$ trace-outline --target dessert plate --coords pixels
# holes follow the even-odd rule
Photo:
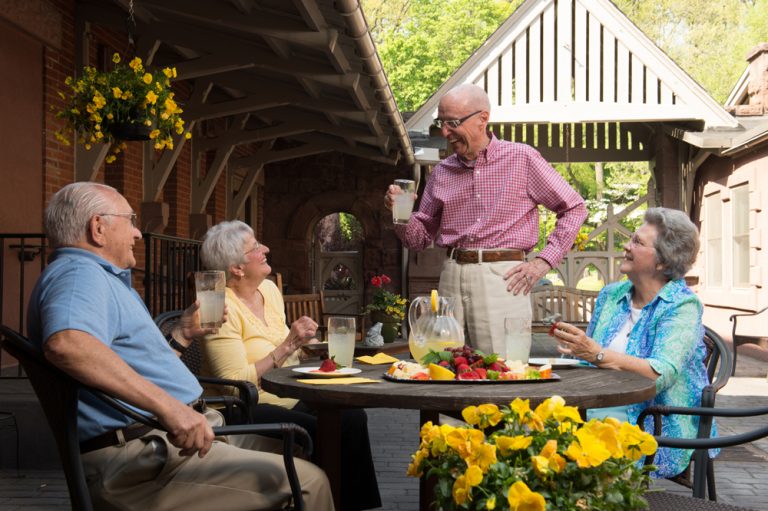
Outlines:
[[[332,372],[319,372],[320,366],[314,366],[312,367],[301,367],[293,368],[293,371],[306,376],[324,378],[346,377],[360,373],[362,371],[358,368],[344,367]]]

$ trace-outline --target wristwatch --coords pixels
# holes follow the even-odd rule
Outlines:
[[[595,362],[602,362],[605,356],[605,350],[603,350],[601,349],[598,353],[595,358]]]

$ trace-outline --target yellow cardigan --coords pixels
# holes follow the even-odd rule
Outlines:
[[[285,340],[290,330],[286,324],[283,299],[281,293],[272,281],[265,279],[258,289],[264,297],[264,313],[266,324],[256,317],[231,289],[227,287],[225,300],[228,307],[228,318],[216,334],[206,336],[202,342],[203,358],[201,373],[206,376],[250,381],[257,385],[259,380],[254,363],[258,360],[268,357],[270,352]],[[282,398],[260,389],[259,402],[292,408],[298,400],[287,398]],[[298,352],[293,352],[284,363],[284,367],[298,365],[299,361]],[[223,387],[206,387],[206,394],[222,394]],[[225,387],[230,394],[237,392],[231,387]]]

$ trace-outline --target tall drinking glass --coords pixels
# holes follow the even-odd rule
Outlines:
[[[196,296],[200,303],[200,319],[201,327],[206,328],[219,328],[223,322],[226,283],[225,279],[225,275],[223,271],[203,271],[195,273]]]
[[[531,322],[528,318],[510,317],[504,317],[505,335],[506,360],[518,360],[523,363],[527,363],[529,359],[530,355],[532,339]]]
[[[354,317],[328,317],[328,350],[329,356],[333,358],[337,364],[347,367],[351,367],[353,359],[355,344],[355,336],[356,330]]]
[[[407,224],[413,209],[414,204],[415,184],[414,180],[398,179],[393,183],[403,191],[403,193],[395,195],[393,209],[393,222],[396,224]]]

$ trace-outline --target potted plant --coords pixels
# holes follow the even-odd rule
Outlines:
[[[63,131],[56,133],[56,139],[69,146],[72,131],[77,135],[77,141],[89,149],[96,143],[107,143],[111,145],[111,153],[106,159],[107,163],[114,162],[116,154],[125,148],[125,140],[153,140],[155,149],[173,149],[173,134],[184,133],[184,122],[180,115],[182,111],[174,99],[174,94],[170,86],[170,79],[176,77],[176,68],[167,68],[160,70],[148,70],[143,67],[142,60],[138,57],[133,58],[127,65],[123,63],[119,54],[115,53],[112,58],[115,67],[109,71],[99,71],[91,67],[85,67],[81,76],[77,79],[68,76],[65,82],[69,90],[58,93],[65,102],[65,107],[56,114],[67,123]],[[190,138],[192,133],[187,133],[185,137]]]
[[[407,300],[398,294],[385,290],[383,287],[392,281],[386,274],[376,275],[371,278],[370,283],[375,289],[372,302],[365,307],[363,312],[370,312],[372,323],[379,322],[383,324],[381,333],[385,342],[390,343],[396,338],[405,315]]]
[[[435,494],[436,509],[444,511],[461,509],[476,510],[494,509],[499,510],[632,510],[645,508],[648,504],[643,497],[649,483],[648,473],[655,467],[639,465],[637,460],[656,451],[657,445],[653,436],[640,430],[637,426],[611,419],[583,422],[576,407],[566,406],[562,396],[552,396],[532,411],[527,400],[516,399],[509,406],[500,408],[493,404],[466,407],[461,413],[468,426],[433,425],[430,421],[422,426],[420,448],[413,456],[407,475],[418,477],[424,475],[436,477]]]

